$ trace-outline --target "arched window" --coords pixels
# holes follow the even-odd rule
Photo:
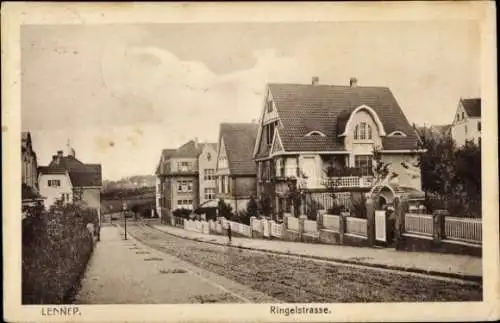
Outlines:
[[[361,122],[361,123],[355,126],[354,133],[354,139],[357,140],[369,140],[373,138],[372,129],[370,125],[365,122]]]

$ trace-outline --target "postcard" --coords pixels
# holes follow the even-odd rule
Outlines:
[[[499,319],[500,281],[500,252],[498,200],[497,101],[495,4],[487,1],[461,2],[339,2],[255,3],[245,2],[83,3],[2,3],[2,84],[4,300],[5,322],[325,322],[458,321]]]

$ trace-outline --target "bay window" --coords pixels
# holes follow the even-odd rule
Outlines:
[[[361,176],[365,176],[372,175],[373,173],[373,168],[372,170],[373,164],[372,165],[373,156],[371,155],[356,155],[355,158],[355,167],[359,169],[361,173]]]

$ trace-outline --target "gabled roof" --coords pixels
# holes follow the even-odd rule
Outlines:
[[[223,138],[225,148],[227,156],[229,169],[231,175],[256,175],[256,165],[252,157],[254,147],[256,138],[258,125],[253,123],[222,123],[220,126],[220,138]]]
[[[73,156],[63,156],[58,159],[59,163],[54,159],[47,168],[42,167],[40,168],[44,174],[61,174],[61,170],[67,170],[70,176],[71,182],[74,187],[98,187],[102,186],[102,169],[100,164],[85,164],[77,159]]]
[[[67,173],[67,171],[65,168],[44,166],[39,166],[38,169],[39,174],[58,174],[62,175]]]
[[[159,163],[158,164],[156,169],[155,174],[158,175],[165,172],[166,165],[166,161],[172,156],[173,156],[176,150],[177,149],[163,149],[162,152]]]
[[[461,99],[462,105],[468,116],[474,118],[480,118],[481,116],[481,99],[479,98],[471,98],[469,99]]]
[[[285,151],[344,151],[344,140],[338,136],[343,132],[353,111],[360,106],[365,105],[373,109],[381,121],[386,133],[390,133],[397,130],[404,132],[408,137],[394,139],[390,138],[385,149],[403,150],[416,148],[418,138],[392,93],[387,87],[364,87],[360,86],[352,87],[348,86],[299,84],[268,84],[283,127],[279,129]],[[327,137],[303,137],[311,131],[320,131]],[[265,155],[259,148],[257,157]]]
[[[177,149],[170,157],[177,158],[197,158],[201,152],[200,145],[197,145],[195,141],[194,140],[190,140],[190,141],[186,143]]]

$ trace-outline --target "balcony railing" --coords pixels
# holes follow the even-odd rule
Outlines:
[[[362,188],[367,188],[373,186],[374,176],[341,176],[339,177],[324,177],[320,179],[320,183],[322,186],[334,188],[351,188],[355,187]]]

